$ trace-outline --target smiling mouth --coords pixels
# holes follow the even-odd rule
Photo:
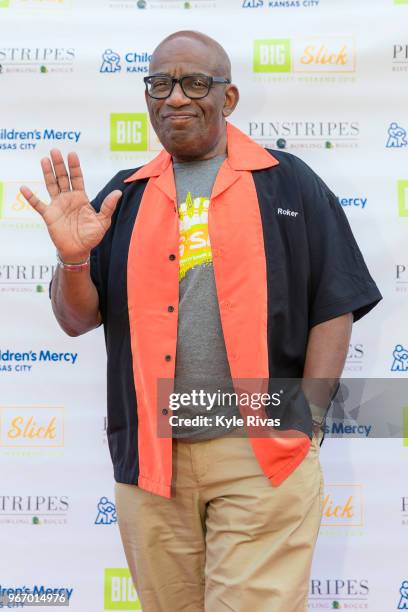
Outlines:
[[[174,114],[170,115],[165,115],[164,114],[163,119],[174,121],[183,121],[191,119],[196,117],[195,115],[187,114]]]

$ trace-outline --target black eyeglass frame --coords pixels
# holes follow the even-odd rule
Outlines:
[[[168,75],[162,75],[159,74],[155,75],[150,75],[143,78],[146,87],[146,91],[149,96],[154,99],[165,99],[169,97],[172,93],[176,84],[179,83],[184,95],[190,99],[201,99],[206,97],[209,93],[214,83],[227,84],[231,84],[231,80],[223,77],[212,76],[201,74],[191,74],[185,75],[178,79],[171,77]],[[208,90],[204,95],[196,97],[192,97],[186,93],[184,89],[183,84],[184,79],[193,77],[204,77],[209,80]],[[149,79],[153,78],[156,77],[164,77],[171,80],[172,83],[170,91],[166,96],[155,96],[151,95],[148,89]]]

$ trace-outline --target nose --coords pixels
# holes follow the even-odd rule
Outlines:
[[[170,96],[166,99],[166,103],[170,106],[177,108],[191,103],[191,99],[186,96],[183,91],[181,87],[180,83],[176,83]]]

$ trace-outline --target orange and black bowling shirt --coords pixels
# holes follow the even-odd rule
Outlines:
[[[352,311],[356,321],[372,309],[382,297],[366,266],[343,210],[336,197],[316,174],[297,157],[286,152],[265,150],[238,129],[227,123],[228,153],[218,172],[210,199],[208,226],[222,327],[232,379],[302,378],[309,330],[315,325]],[[107,351],[108,440],[116,481],[139,486],[155,494],[171,498],[172,460],[172,438],[158,436],[157,380],[174,378],[177,340],[179,285],[179,219],[171,154],[163,150],[155,159],[138,169],[120,171],[97,196],[92,203],[98,211],[105,196],[116,188],[123,192],[106,236],[91,253],[91,276],[98,290]],[[297,467],[308,452],[312,435],[312,423],[307,404],[293,402],[282,416],[287,428],[300,433],[294,437],[250,438],[255,455],[262,469],[273,485],[278,485]]]

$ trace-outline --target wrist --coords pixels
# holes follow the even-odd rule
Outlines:
[[[61,268],[65,270],[75,272],[79,272],[89,267],[90,263],[90,253],[82,255],[70,256],[66,257],[61,255],[57,250],[56,254],[58,265]]]
[[[316,404],[312,402],[308,402],[309,407],[311,414],[313,422],[317,424],[322,425],[324,422],[326,417],[327,409],[327,408],[319,406]]]
[[[65,253],[64,251],[60,251],[56,249],[57,258],[58,258],[63,262],[67,264],[79,264],[85,261],[90,257],[91,253],[90,251],[84,251],[81,253]]]

